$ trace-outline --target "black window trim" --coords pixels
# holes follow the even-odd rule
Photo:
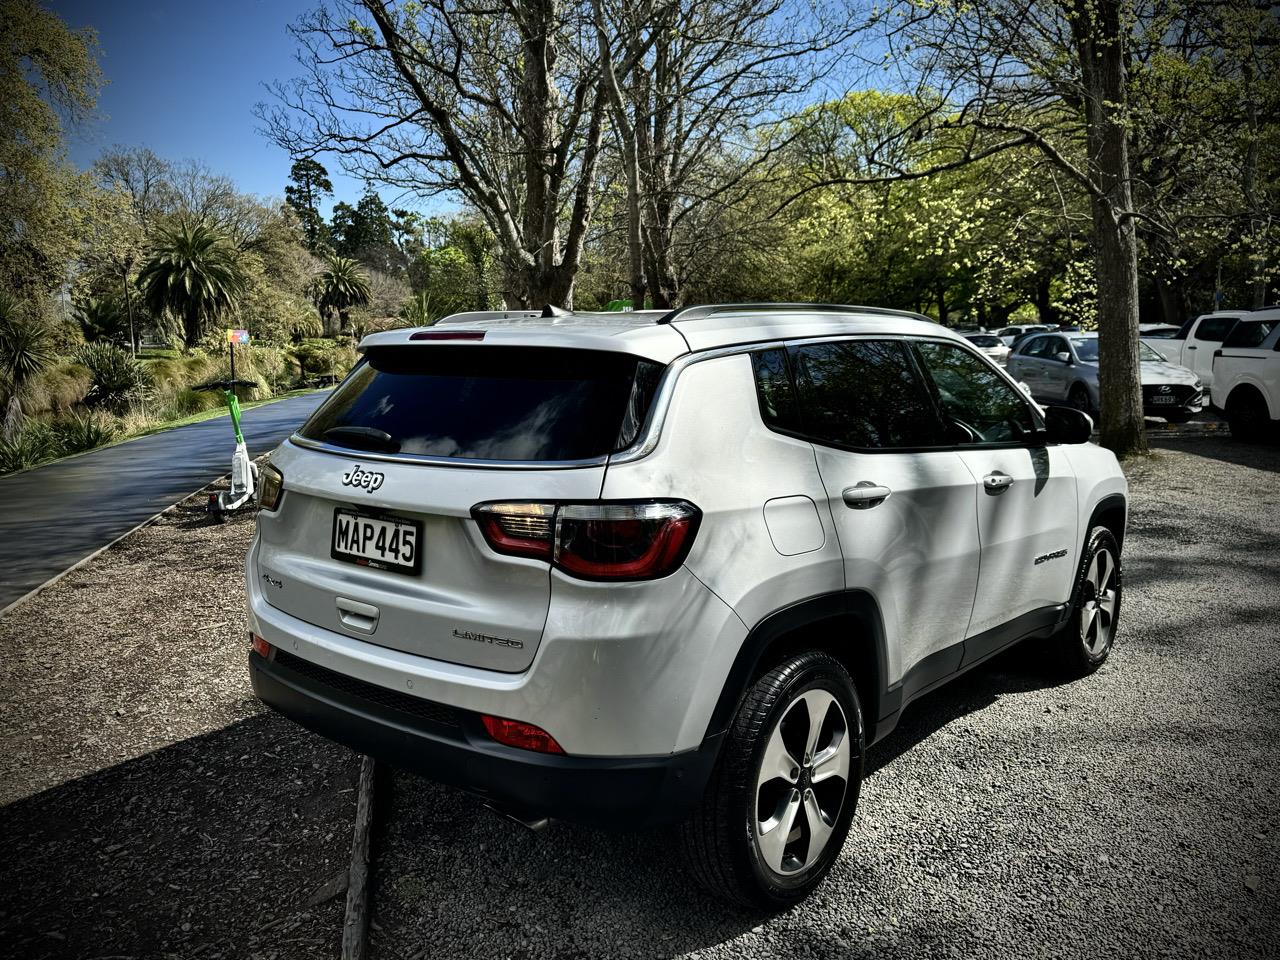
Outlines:
[[[1033,449],[1058,445],[1047,441],[1043,416],[1008,373],[974,348],[950,338],[924,335],[866,333],[777,341],[756,345],[743,352],[751,354],[782,350],[792,389],[800,400],[790,353],[791,347],[861,340],[895,340],[905,343],[914,376],[928,395],[936,413],[943,416],[931,380],[923,368],[913,344],[919,342],[933,342],[956,347],[969,353],[1001,376],[1030,413],[1035,430],[1031,438],[1018,441],[986,442],[906,447],[859,447],[815,437],[802,430],[794,430],[771,423],[766,419],[753,368],[750,372],[757,399],[757,409],[762,425],[772,432],[823,447],[861,454],[894,454],[940,452],[961,452],[969,450]],[[804,407],[800,404],[802,419]]]

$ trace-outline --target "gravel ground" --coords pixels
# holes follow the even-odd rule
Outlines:
[[[616,837],[558,823],[534,836],[478,808],[466,796],[405,775],[393,776],[379,821],[372,957],[873,957],[1178,956],[1267,957],[1280,955],[1280,878],[1275,868],[1280,826],[1280,609],[1280,452],[1203,436],[1164,440],[1157,456],[1128,465],[1133,490],[1121,635],[1108,665],[1087,681],[1057,686],[1039,665],[1034,648],[1018,649],[913,705],[894,734],[874,749],[855,828],[832,877],[806,904],[774,918],[725,908],[687,881],[669,833]],[[342,898],[326,899],[346,859],[356,765],[351,754],[257,710],[244,677],[238,565],[252,525],[246,516],[223,528],[206,528],[188,504],[0,620],[0,716],[0,952],[18,956],[336,956]]]

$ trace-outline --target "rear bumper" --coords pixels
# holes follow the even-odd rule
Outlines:
[[[696,749],[661,757],[579,757],[541,754],[497,744],[485,732],[478,713],[421,700],[341,675],[291,655],[277,652],[270,661],[250,652],[249,665],[254,691],[264,703],[310,730],[392,765],[462,789],[528,816],[547,816],[609,829],[643,829],[677,822],[685,817],[702,796],[716,758],[721,735],[709,737]]]

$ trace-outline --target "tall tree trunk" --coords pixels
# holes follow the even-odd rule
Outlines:
[[[1038,322],[1042,324],[1055,324],[1056,320],[1051,302],[1051,276],[1038,276],[1035,281],[1034,294],[1034,304],[1036,308]]]
[[[1070,18],[1086,94],[1085,107],[1090,180],[1098,187],[1091,199],[1096,264],[1102,444],[1120,457],[1147,452],[1139,365],[1137,241],[1133,217],[1127,130],[1124,117],[1127,91],[1124,40],[1128,12],[1122,0],[1075,0]]]

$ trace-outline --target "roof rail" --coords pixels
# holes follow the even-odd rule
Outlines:
[[[542,315],[541,310],[497,310],[495,311],[466,311],[446,316],[437,321],[433,326],[449,325],[494,320],[516,318],[534,318]]]
[[[522,309],[483,311],[465,311],[447,316],[437,321],[435,325],[449,325],[460,323],[476,322],[501,319],[520,318],[550,318],[566,316],[572,316],[571,312],[548,304],[542,308],[534,309]]]
[[[676,321],[690,321],[703,319],[719,314],[745,312],[776,313],[789,313],[808,312],[885,315],[909,318],[932,322],[931,318],[915,312],[890,308],[836,304],[792,303],[748,303],[744,304],[720,304],[693,306],[676,309],[666,314],[658,320],[658,324],[670,324]]]

